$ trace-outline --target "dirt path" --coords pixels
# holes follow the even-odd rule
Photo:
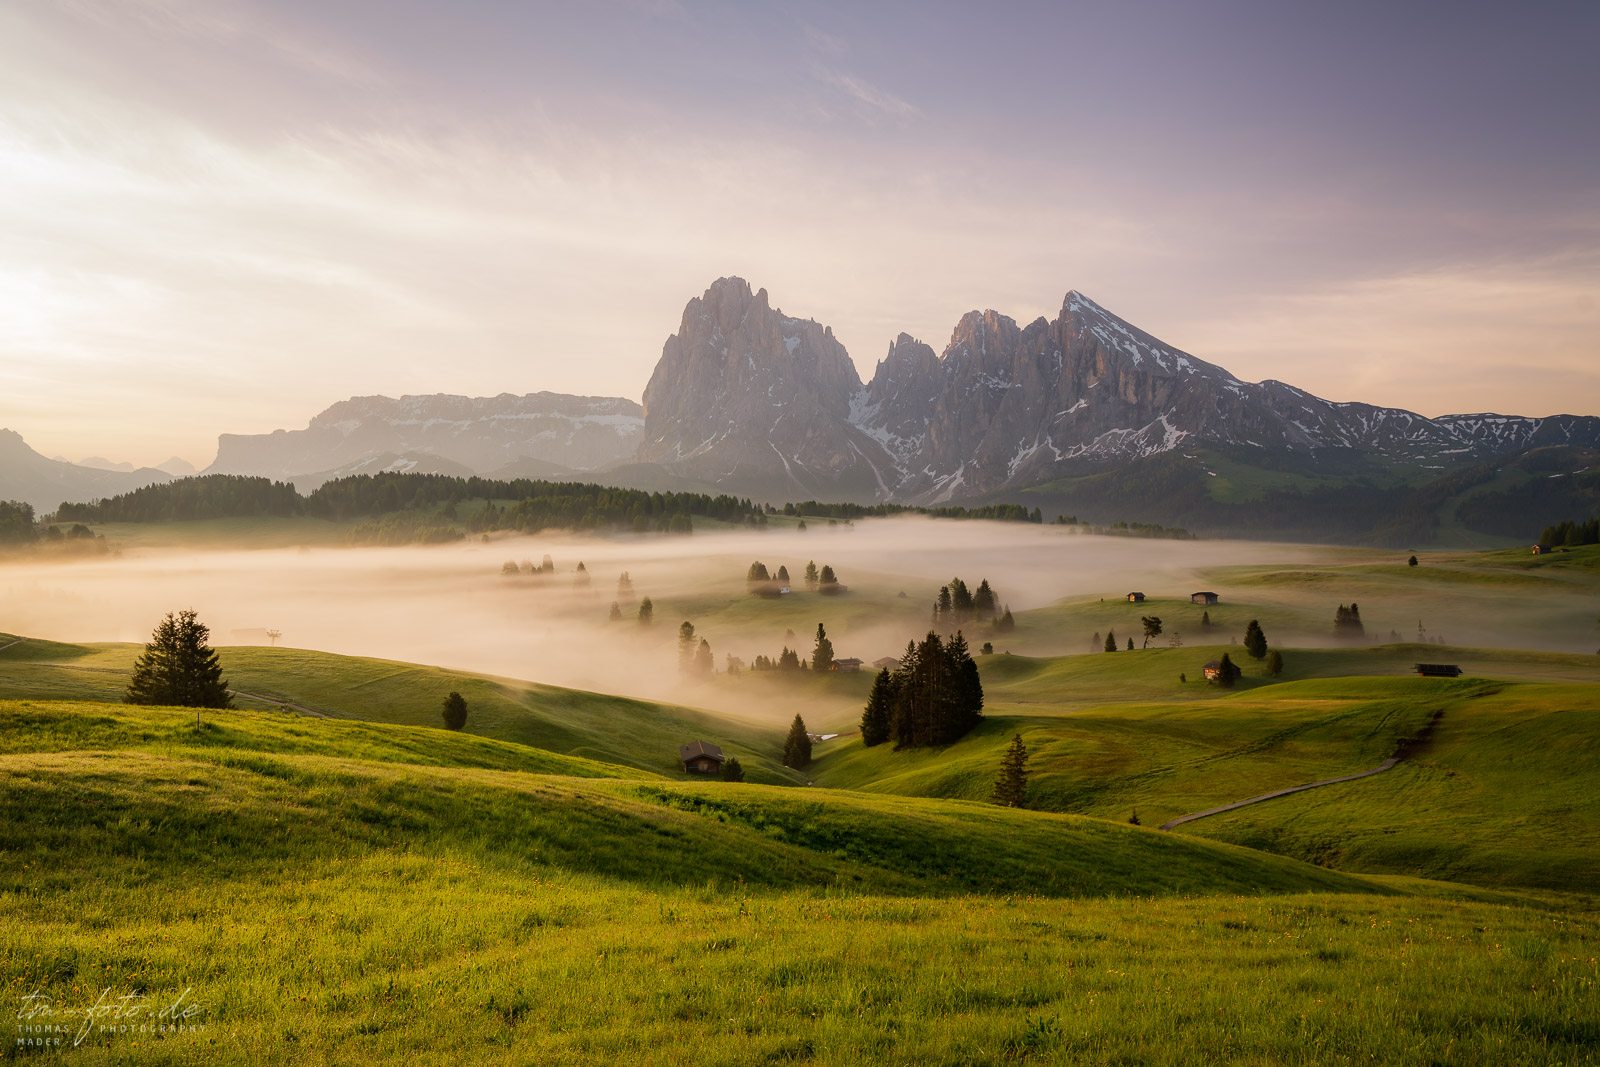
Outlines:
[[[1395,755],[1376,768],[1348,775],[1282,789],[1200,812],[1184,815],[1162,824],[1159,829],[1168,830],[1185,823],[1242,808],[1273,799],[1313,789],[1369,777],[1388,771],[1400,762],[1400,757]]]
[[[281,699],[234,688],[230,691],[235,695],[268,704],[276,705],[281,708],[291,710],[311,717],[329,719],[334,717],[326,713],[306,706]]]
[[[1436,712],[1415,738],[1402,739],[1394,755],[1373,769],[1333,778],[1281,789],[1207,810],[1178,817],[1161,825],[1158,829],[1167,830],[1192,821],[1232,811],[1263,802],[1309,790],[1371,777],[1389,771],[1405,759],[1426,747],[1442,715],[1442,710]]]

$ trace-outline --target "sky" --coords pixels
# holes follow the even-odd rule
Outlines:
[[[638,397],[686,303],[721,275],[742,275],[788,313],[831,324],[866,378],[901,330],[942,348],[963,312],[990,307],[1023,321],[1056,314],[1074,288],[1148,332],[1248,379],[1279,378],[1326,397],[1443,412],[1600,413],[1600,4],[1431,3],[781,3],[595,0],[580,4],[465,0],[10,0],[0,5],[0,421],[47,455],[209,463],[217,435],[294,428],[351,394],[561,392]]]

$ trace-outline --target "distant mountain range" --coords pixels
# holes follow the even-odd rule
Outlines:
[[[1600,447],[1600,417],[1530,418],[1484,414],[1429,418],[1399,409],[1326,401],[1281,382],[1246,383],[1218,367],[1166,345],[1075,292],[1068,293],[1058,317],[1022,325],[994,311],[970,312],[958,322],[942,355],[903,333],[897,338],[866,385],[829,329],[771,309],[766,292],[727,277],[690,303],[645,392],[644,459],[700,480],[772,493],[848,493],[916,503],[940,503],[1024,491],[1110,464],[1199,448],[1248,449],[1315,460],[1340,453],[1432,470],[1548,445]]]
[[[1523,504],[1580,507],[1594,495],[1600,417],[1564,414],[1543,419],[1482,413],[1428,418],[1402,409],[1326,401],[1280,381],[1243,382],[1222,368],[1167,345],[1075,291],[1068,293],[1057,316],[1022,325],[994,310],[964,314],[942,352],[901,333],[865,384],[831,328],[772,308],[767,292],[725,277],[689,303],[644,392],[644,402],[546,393],[477,398],[444,395],[352,398],[319,414],[305,430],[222,436],[210,473],[258,474],[295,482],[303,492],[339,475],[386,470],[594,480],[642,488],[721,490],[773,501],[807,498],[916,503],[1020,502],[1095,519],[1184,523],[1213,531],[1426,541],[1474,496],[1547,482]],[[54,484],[33,475],[30,494],[57,483],[73,500],[107,490],[58,468]],[[20,496],[9,460],[0,453],[0,497]],[[126,479],[166,477],[159,471],[117,472]]]
[[[147,485],[170,480],[172,476],[156,468],[131,468],[127,470],[108,470],[45,457],[29,447],[20,435],[8,429],[0,429],[0,499],[17,500],[32,504],[40,513],[51,511],[62,502],[91,500],[114,495]]]

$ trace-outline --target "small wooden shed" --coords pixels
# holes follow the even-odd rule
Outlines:
[[[1219,597],[1216,592],[1208,591],[1191,593],[1191,602],[1195,604],[1211,606],[1217,604]]]
[[[1414,665],[1414,670],[1418,675],[1426,677],[1446,677],[1453,678],[1458,677],[1463,673],[1460,665],[1450,664],[1439,664],[1419,663]]]
[[[1129,592],[1126,596],[1127,602],[1137,603],[1142,602],[1146,599],[1146,595],[1142,592]]]
[[[719,774],[726,757],[718,745],[702,741],[696,741],[680,746],[680,761],[685,772],[700,774]]]

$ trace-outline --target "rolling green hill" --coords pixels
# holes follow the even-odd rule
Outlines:
[[[697,739],[715,742],[740,759],[750,780],[789,784],[803,779],[781,766],[781,734],[694,709],[410,664],[281,648],[229,647],[221,650],[225,673],[242,707],[271,708],[288,705],[315,716],[429,727],[440,724],[440,705],[447,692],[459,690],[469,703],[468,733],[666,775],[678,775],[678,746]],[[138,648],[132,645],[66,645],[0,635],[0,697],[120,701]]]
[[[919,796],[987,798],[1005,745],[1019,733],[1031,752],[1030,803],[1042,808],[1128,820],[1135,812],[1146,826],[1279,789],[1376,768],[1408,740],[1427,735],[1430,742],[1386,775],[1278,800],[1181,827],[1179,832],[1219,837],[1349,870],[1413,874],[1488,885],[1520,885],[1582,891],[1600,883],[1600,860],[1592,847],[1600,832],[1600,693],[1594,666],[1580,656],[1477,652],[1478,670],[1579,680],[1538,682],[1472,677],[1455,680],[1339,676],[1357,666],[1400,673],[1418,649],[1381,649],[1292,654],[1303,680],[1252,678],[1232,692],[1194,681],[1181,686],[1160,665],[1172,652],[1070,657],[1056,661],[994,656],[983,661],[989,716],[977,731],[948,748],[902,752],[844,737],[819,747],[814,776],[821,785]],[[1451,661],[1475,662],[1468,650],[1449,650]]]
[[[1239,848],[1107,822],[941,801],[590,775],[636,774],[470,735],[255,711],[192,711],[0,701],[0,981],[71,1011],[106,990],[137,1005],[188,1004],[194,1014],[168,1033],[87,1031],[73,1062],[485,1062],[1069,1062],[1196,1061],[1572,1062],[1594,1048],[1600,925],[1575,902],[1474,894],[1419,882],[1358,878]]]

